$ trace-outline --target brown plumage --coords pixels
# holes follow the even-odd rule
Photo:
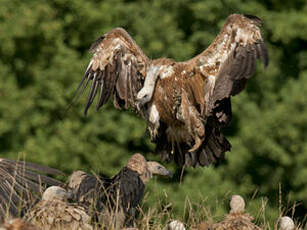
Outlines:
[[[255,71],[257,59],[262,59],[266,67],[268,63],[268,54],[263,41],[260,30],[261,20],[255,16],[234,14],[229,16],[223,28],[209,47],[199,55],[185,62],[176,62],[170,59],[164,58],[153,60],[148,59],[125,30],[118,28],[114,29],[100,38],[92,45],[91,50],[94,54],[89,64],[78,89],[83,85],[81,94],[92,79],[91,88],[85,108],[86,114],[96,95],[98,95],[97,109],[104,105],[113,94],[113,105],[119,109],[131,107],[141,114],[146,121],[152,141],[156,142],[156,152],[161,154],[163,160],[169,161],[174,159],[178,165],[195,166],[206,166],[224,158],[224,153],[230,150],[231,145],[219,130],[231,122],[231,104],[230,97],[240,93],[244,88],[247,80]]]
[[[139,204],[143,196],[146,182],[154,175],[160,175],[171,176],[171,173],[165,168],[157,162],[151,161],[147,161],[142,155],[137,153],[130,158],[126,166],[122,168],[118,174],[111,178],[103,177],[98,177],[87,174],[81,171],[77,171],[71,175],[68,186],[73,194],[73,200],[78,203],[87,208],[89,213],[94,213],[101,224],[107,227],[120,228],[124,226],[132,226],[134,221],[135,213],[135,209]]]
[[[44,230],[63,229],[80,230],[78,229],[87,230],[92,230],[93,228],[90,224],[90,216],[86,213],[84,208],[79,206],[76,204],[71,204],[67,202],[68,195],[66,191],[62,188],[57,186],[52,186],[47,189],[44,193],[41,201],[38,203],[27,213],[25,218],[34,225],[41,226]]]
[[[261,228],[256,225],[252,222],[254,218],[250,215],[249,214],[244,212],[245,204],[244,200],[241,196],[237,195],[233,195],[231,199],[230,205],[231,209],[229,214],[226,216],[224,220],[220,222],[215,224],[210,227],[211,230],[261,230]]]
[[[28,208],[37,197],[44,188],[44,185],[61,185],[62,183],[46,175],[46,174],[53,175],[64,174],[58,170],[37,164],[21,161],[17,161],[1,158],[0,159],[0,221],[5,219],[7,217],[18,217],[23,214],[24,210]]]
[[[18,218],[14,218],[16,219],[12,219],[4,223],[0,228],[0,230],[40,230],[40,228],[32,224],[25,221],[25,220]]]
[[[196,226],[192,226],[191,230],[211,230],[211,226],[213,225],[206,222],[200,222],[202,223],[198,223]]]

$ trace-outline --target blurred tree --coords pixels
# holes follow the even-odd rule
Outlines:
[[[185,170],[181,179],[181,170],[171,166],[177,172],[173,181],[158,180],[149,186],[150,195],[147,203],[152,204],[157,197],[162,197],[168,194],[167,199],[173,204],[174,216],[182,212],[187,195],[193,203],[202,199],[214,208],[213,214],[222,215],[223,209],[217,200],[221,201],[232,193],[239,193],[250,199],[249,209],[251,213],[260,217],[259,208],[264,197],[269,199],[266,211],[267,218],[273,220],[278,214],[280,184],[285,205],[301,202],[301,208],[297,215],[304,216],[307,208],[307,99],[307,44],[307,2],[302,0],[284,1],[205,0],[158,0],[154,1],[132,0],[55,0],[51,1],[31,0],[26,1],[10,0],[0,0],[0,96],[0,150],[1,156],[16,158],[19,152],[27,152],[27,159],[56,167],[68,172],[79,168],[113,175],[126,161],[129,155],[138,151],[146,154],[150,159],[153,146],[145,134],[145,123],[132,113],[116,111],[111,105],[104,108],[99,112],[90,111],[88,117],[83,117],[82,110],[85,98],[81,99],[68,112],[66,109],[86,67],[90,57],[87,50],[95,39],[112,28],[122,26],[128,31],[149,57],[167,56],[179,61],[187,59],[199,53],[209,45],[224,23],[227,16],[232,13],[254,14],[263,19],[264,23],[263,30],[270,53],[271,63],[265,72],[259,65],[256,75],[249,82],[245,91],[233,99],[233,109],[234,117],[231,126],[225,130],[229,137],[233,146],[232,151],[226,155],[226,161],[218,167]]]

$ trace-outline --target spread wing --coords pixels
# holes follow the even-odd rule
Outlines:
[[[117,108],[124,108],[126,109],[131,106],[136,109],[135,100],[137,93],[141,88],[144,81],[148,59],[143,53],[141,49],[137,46],[135,42],[123,28],[116,28],[101,37],[91,46],[90,51],[93,52],[93,56],[87,68],[77,91],[82,87],[80,94],[81,95],[91,80],[91,87],[84,112],[86,114],[96,95],[99,94],[98,101],[96,108],[97,110],[108,101],[108,100],[112,94],[114,97],[114,106]]]
[[[261,21],[258,17],[249,15],[241,15],[235,14],[230,16],[229,16],[224,26],[219,34],[210,46],[202,53],[189,61],[192,64],[201,72],[203,76],[207,78],[207,84],[205,88],[208,92],[203,92],[209,94],[206,103],[206,114],[209,115],[215,113],[221,122],[222,122],[228,119],[225,111],[219,111],[219,107],[223,107],[227,109],[229,114],[231,111],[229,97],[238,94],[244,89],[246,81],[255,71],[256,63],[257,59],[262,59],[265,67],[268,65],[268,53],[263,40],[260,29]]]
[[[16,217],[21,209],[28,204],[35,194],[39,194],[42,188],[41,185],[61,185],[61,182],[43,174],[55,175],[64,174],[58,170],[50,168],[49,167],[27,162],[19,161],[15,161],[7,159],[0,158],[0,220],[6,217],[6,215],[14,216]]]

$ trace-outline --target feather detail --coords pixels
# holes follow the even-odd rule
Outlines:
[[[10,217],[16,217],[20,212],[25,211],[22,209],[29,206],[36,198],[39,193],[44,189],[44,185],[62,185],[64,184],[44,174],[55,175],[65,175],[61,171],[45,166],[33,163],[21,161],[16,161],[8,159],[0,158],[0,220],[3,220],[7,213]]]
[[[123,107],[127,109],[131,106],[136,109],[135,100],[135,96],[142,86],[138,81],[143,81],[145,76],[141,73],[145,65],[147,65],[148,59],[125,30],[121,28],[116,28],[99,38],[94,42],[90,49],[93,54],[93,56],[75,93],[74,98],[78,95],[77,98],[82,95],[90,80],[92,82],[85,108],[83,113],[86,115],[97,94],[99,88],[100,90],[99,96],[96,108],[97,110],[105,104],[113,94],[117,94],[120,98],[114,97],[116,99],[124,100],[125,102]],[[117,102],[117,103],[121,108],[121,103]],[[137,71],[131,71],[136,69]]]
[[[230,150],[231,146],[221,132],[222,127],[227,126],[231,121],[232,116],[231,105],[231,97],[240,93],[244,88],[249,78],[254,74],[258,60],[262,60],[266,68],[269,62],[268,52],[260,31],[261,21],[257,16],[234,14],[228,17],[223,27],[210,46],[197,56],[185,62],[176,62],[167,58],[162,58],[151,60],[147,58],[126,31],[120,28],[115,28],[101,37],[92,45],[91,50],[93,56],[77,89],[80,95],[92,80],[91,87],[85,108],[85,115],[97,94],[99,95],[97,110],[106,103],[113,94],[113,105],[118,109],[127,109],[131,107],[145,119],[152,141],[156,143],[156,151],[166,162],[174,159],[177,164],[195,167],[217,163],[224,158],[225,152]]]

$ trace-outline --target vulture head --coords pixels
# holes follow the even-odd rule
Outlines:
[[[245,202],[243,198],[239,195],[234,195],[231,197],[230,204],[230,210],[231,208],[230,212],[232,213],[235,213],[244,212],[245,206]]]
[[[51,201],[58,200],[67,202],[66,201],[68,200],[69,196],[69,194],[65,189],[58,186],[52,186],[48,188],[47,188],[43,194],[42,199],[44,201]]]
[[[89,175],[83,171],[79,170],[78,170],[76,171],[75,171],[69,176],[68,185],[69,188],[75,190],[77,190],[79,187],[84,178],[85,178]]]
[[[290,217],[286,216],[282,216],[284,217],[279,218],[277,223],[278,227],[278,229],[283,230],[294,230],[295,228],[294,222],[293,221]]]
[[[153,175],[159,175],[172,177],[172,173],[159,163],[154,161],[147,161],[144,156],[139,153],[135,153],[129,160],[127,164],[127,168],[137,172],[140,176],[142,180],[144,183],[148,181]]]

